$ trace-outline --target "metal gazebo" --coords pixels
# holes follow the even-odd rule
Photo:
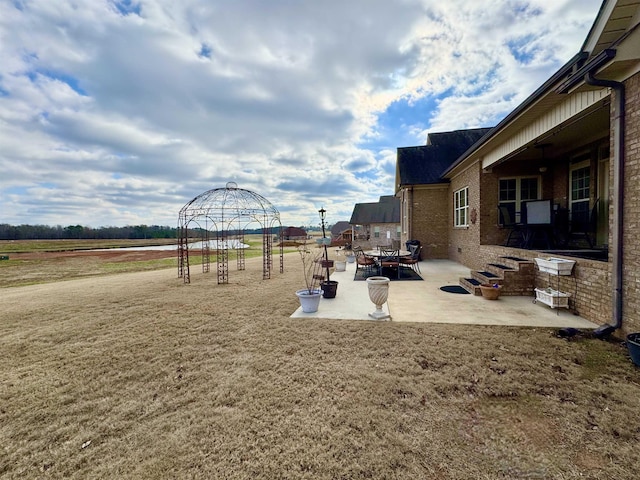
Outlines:
[[[179,212],[178,227],[179,236],[178,253],[178,275],[184,279],[184,283],[190,283],[189,251],[195,247],[189,245],[190,234],[200,236],[200,252],[202,256],[202,269],[204,273],[210,272],[210,259],[211,249],[215,250],[216,255],[218,283],[228,283],[229,250],[234,249],[237,254],[237,270],[245,270],[244,234],[250,224],[258,224],[262,231],[263,259],[263,279],[269,279],[273,268],[272,253],[274,233],[280,234],[281,225],[279,212],[267,199],[254,192],[240,188],[233,182],[228,182],[224,188],[217,188],[204,192],[186,204]],[[283,245],[280,241],[280,274],[284,271]]]

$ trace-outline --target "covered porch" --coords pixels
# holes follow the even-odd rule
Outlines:
[[[588,104],[587,108],[574,108],[563,122],[558,121],[558,115],[552,115],[540,134],[540,118],[522,129],[517,136],[486,153],[482,161],[480,203],[481,220],[480,243],[484,245],[497,245],[607,262],[610,239],[609,213],[611,177],[610,140],[610,97],[602,90],[574,93],[574,100],[579,97]],[[552,112],[558,113],[568,106],[560,103]]]

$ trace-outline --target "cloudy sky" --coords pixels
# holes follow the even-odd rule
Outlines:
[[[234,182],[265,197],[279,210],[284,225],[318,225],[317,209],[326,207],[329,223],[349,219],[355,203],[376,201],[380,195],[393,195],[396,147],[425,144],[427,133],[495,125],[580,49],[600,6],[601,0],[28,0],[0,0],[0,223],[98,226],[143,224],[176,225],[179,209],[198,194]]]

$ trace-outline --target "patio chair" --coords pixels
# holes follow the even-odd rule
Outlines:
[[[525,241],[524,234],[521,228],[521,225],[515,222],[515,212],[512,206],[505,205],[498,205],[499,215],[499,223],[505,228],[509,228],[510,230],[507,240],[504,246],[508,246],[521,247]],[[516,243],[513,245],[511,244],[512,240]]]
[[[595,200],[595,202],[591,210],[572,212],[572,219],[570,223],[569,242],[573,239],[584,240],[589,246],[589,248],[594,248],[596,241],[596,237],[598,214],[599,198]]]
[[[410,245],[409,250],[411,251],[411,255],[409,256],[400,257],[400,266],[408,266],[418,273],[420,273],[419,262],[422,246],[414,245]]]
[[[380,264],[381,268],[392,268],[396,269],[397,273],[397,278],[400,279],[400,264],[399,249],[386,249],[382,248],[381,251],[381,255]]]
[[[353,251],[356,257],[356,271],[361,268],[367,271],[371,272],[373,268],[377,266],[377,264],[374,258],[366,255],[361,247],[354,247]]]

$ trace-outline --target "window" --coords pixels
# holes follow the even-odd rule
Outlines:
[[[459,190],[454,193],[454,227],[468,227],[468,214],[469,208],[468,191],[468,187]]]
[[[572,230],[577,231],[587,231],[590,212],[589,202],[590,198],[590,169],[589,160],[572,165],[570,173],[570,206]]]
[[[396,231],[396,238],[401,238],[401,226],[397,226]]]
[[[379,238],[380,236],[380,228],[379,226],[375,226],[374,229],[374,238]]]
[[[536,176],[532,177],[525,177],[505,178],[499,180],[499,206],[506,206],[513,215],[516,223],[521,222],[520,213],[522,210],[522,203],[527,201],[540,199],[539,193],[541,189],[540,186],[540,177]],[[504,219],[500,218],[500,223],[504,224]]]

